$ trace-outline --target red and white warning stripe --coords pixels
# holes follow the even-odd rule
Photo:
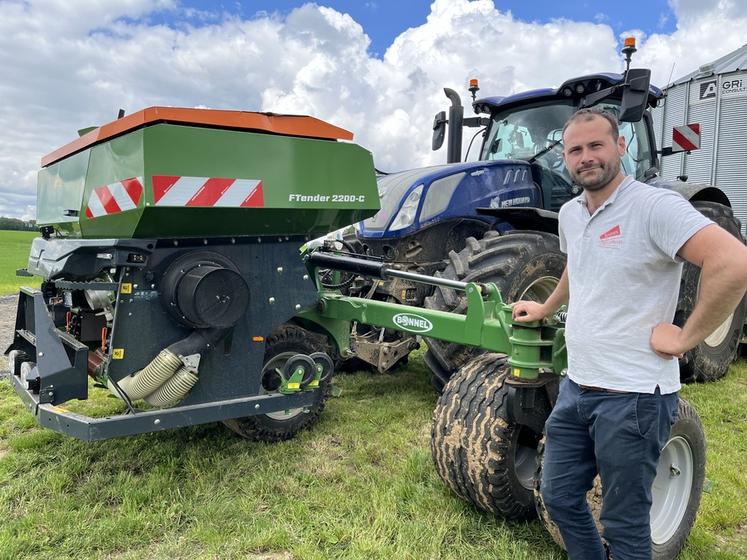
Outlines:
[[[181,176],[152,176],[153,197],[155,206],[204,207],[264,207],[263,185],[261,180],[226,178],[193,177]]]
[[[699,149],[700,145],[700,127],[699,123],[693,123],[682,126],[677,126],[673,128],[672,143],[672,152],[689,151]]]
[[[94,218],[134,209],[139,205],[143,192],[142,177],[133,177],[93,189],[89,198],[85,213],[88,218]]]

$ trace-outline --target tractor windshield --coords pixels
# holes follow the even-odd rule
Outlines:
[[[482,149],[481,160],[520,159],[528,160],[540,153],[549,145],[562,138],[562,126],[577,108],[570,100],[555,100],[551,102],[513,108],[493,115],[492,121]],[[620,126],[620,133],[626,139],[626,152],[622,159],[623,173],[643,180],[644,174],[653,164],[648,132],[643,120],[635,123],[624,122]],[[571,181],[562,158],[562,142],[558,145],[537,157],[534,163],[540,167],[539,171],[544,183],[570,186]],[[615,114],[619,113],[619,104],[613,101],[600,104],[601,107]]]

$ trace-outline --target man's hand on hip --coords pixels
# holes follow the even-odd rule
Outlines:
[[[517,301],[512,306],[512,316],[514,321],[521,322],[525,322],[542,320],[547,314],[544,305],[533,301]]]
[[[650,345],[654,352],[660,357],[664,359],[681,358],[688,349],[683,344],[681,338],[682,329],[670,323],[659,323],[652,331],[650,341]]]

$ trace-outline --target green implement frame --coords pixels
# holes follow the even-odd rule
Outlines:
[[[542,373],[562,374],[567,367],[564,331],[557,321],[516,323],[512,318],[512,306],[504,303],[496,286],[491,283],[484,284],[456,281],[385,268],[381,263],[317,252],[307,256],[307,265],[312,269],[329,268],[381,278],[404,278],[413,281],[465,291],[467,302],[466,315],[354,297],[323,291],[317,275],[317,285],[320,290],[319,304],[315,308],[301,312],[300,318],[318,324],[333,337],[343,358],[350,353],[350,333],[349,322],[357,322],[447,341],[456,344],[474,346],[509,355],[512,378],[519,381],[535,382]]]

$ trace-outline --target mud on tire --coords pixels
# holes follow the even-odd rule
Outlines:
[[[437,403],[432,424],[431,451],[438,475],[455,494],[485,511],[510,519],[528,519],[536,515],[532,492],[533,478],[536,462],[536,446],[540,436],[527,428],[507,422],[507,388],[503,385],[508,371],[505,355],[486,353],[473,360],[450,379]]]
[[[224,425],[244,438],[255,441],[274,442],[290,439],[303,430],[309,427],[317,421],[323,409],[330,392],[330,377],[320,383],[314,403],[307,411],[296,409],[227,420],[223,421]],[[267,338],[263,364],[267,365],[274,359],[286,355],[291,356],[298,353],[309,354],[320,351],[325,352],[329,351],[322,336],[293,325],[285,325],[279,327]]]
[[[683,382],[697,381],[702,382],[714,381],[724,376],[737,353],[747,307],[747,296],[741,301],[732,315],[704,341],[688,352],[680,361],[680,377]],[[685,263],[680,288],[680,294],[674,321],[678,326],[682,326],[690,315],[697,301],[700,279],[700,269],[693,264]],[[734,216],[731,208],[714,202],[697,201],[692,204],[697,210],[736,237],[741,238],[741,227],[739,222]]]
[[[653,502],[651,510],[652,545],[652,560],[672,560],[677,557],[684,545],[694,524],[702,493],[705,476],[706,449],[704,431],[697,413],[687,401],[679,399],[678,417],[671,429],[670,436],[661,454],[653,487]],[[565,548],[559,529],[551,519],[544,505],[541,494],[541,471],[544,454],[544,437],[538,448],[538,471],[535,477],[534,495],[538,515],[555,542]],[[603,533],[600,517],[602,505],[602,484],[597,475],[593,487],[587,494],[587,500],[598,529]]]
[[[557,236],[545,232],[523,231],[513,231],[503,234],[491,230],[480,240],[471,237],[466,240],[466,246],[461,252],[450,252],[447,267],[436,276],[468,282],[494,282],[500,290],[503,300],[508,303],[522,299],[545,300],[552,292],[561,276],[565,265],[565,256],[560,252]],[[428,350],[425,355],[425,360],[432,372],[432,383],[439,392],[454,372],[485,351],[478,348],[459,345],[433,339],[426,339]],[[425,308],[464,313],[466,309],[466,299],[463,293],[449,288],[438,287],[425,301]]]

